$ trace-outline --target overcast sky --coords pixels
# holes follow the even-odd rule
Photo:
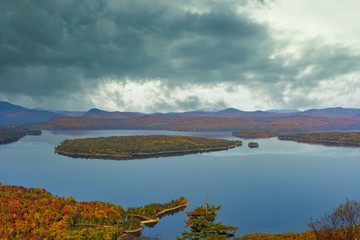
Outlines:
[[[187,0],[176,1],[162,0],[1,0],[0,5],[0,100],[8,101],[28,107],[75,110],[86,110],[93,107],[109,110],[154,112],[181,111],[200,109],[220,109],[232,107],[244,110],[289,109],[302,109],[332,107],[360,107],[360,27],[360,0],[199,0],[195,1]]]

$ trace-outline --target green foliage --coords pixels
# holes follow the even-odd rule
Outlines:
[[[259,146],[260,145],[256,142],[249,142],[248,145],[249,148],[258,148]]]
[[[128,216],[139,216],[144,219],[156,219],[164,213],[171,211],[174,209],[178,209],[187,206],[188,202],[186,198],[182,197],[179,198],[175,200],[171,200],[170,202],[162,204],[158,203],[154,203],[150,204],[140,207],[132,208],[128,208],[126,214]]]
[[[0,127],[0,144],[5,144],[15,142],[27,135],[41,135],[41,131],[39,130],[30,130],[26,128],[16,127],[11,127],[13,126],[9,127]]]
[[[123,222],[122,225],[127,231],[130,230],[130,231],[132,230],[136,230],[142,228],[142,224],[140,219],[136,217],[132,217],[128,218],[125,222],[124,220],[124,224]]]
[[[216,211],[220,210],[221,206],[215,207],[214,205],[210,206],[207,202],[205,206],[201,206],[194,209],[194,210],[186,213],[190,220],[185,221],[187,228],[191,227],[189,232],[184,231],[182,234],[182,237],[178,237],[178,239],[189,239],[193,240],[200,239],[210,240],[217,239],[217,240],[228,239],[234,237],[237,230],[237,228],[229,226],[224,225],[220,222],[221,223],[215,223],[216,215]]]
[[[227,149],[233,147],[239,146],[242,141],[232,141],[220,139],[204,138],[200,137],[180,136],[153,135],[149,136],[124,136],[92,138],[70,140],[66,140],[54,149],[57,153],[73,157],[98,158],[123,159],[141,158],[162,156],[201,152]]]

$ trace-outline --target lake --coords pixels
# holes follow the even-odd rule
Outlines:
[[[43,131],[42,136],[28,136],[15,143],[0,146],[0,181],[4,184],[43,188],[58,196],[72,196],[79,201],[100,200],[118,204],[124,207],[139,206],[154,202],[164,202],[183,196],[190,200],[187,209],[172,216],[166,216],[153,228],[146,228],[142,235],[164,239],[175,239],[184,229],[185,212],[205,203],[207,193],[210,204],[221,205],[222,209],[218,213],[218,220],[227,225],[239,227],[238,236],[253,232],[278,233],[293,231],[300,232],[308,229],[307,225],[311,218],[317,218],[329,212],[346,199],[360,199],[360,148],[329,147],[285,141],[280,141],[275,138],[267,139],[243,140],[243,146],[225,151],[172,157],[122,161],[74,159],[55,154],[53,148],[65,139],[122,135],[142,135],[159,134],[200,136],[230,139],[237,139],[228,132],[184,132],[117,130],[102,130],[98,131]],[[249,141],[257,141],[260,145],[259,149],[251,149],[246,146]]]

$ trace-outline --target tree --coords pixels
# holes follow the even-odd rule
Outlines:
[[[235,236],[235,234],[238,228],[223,225],[221,222],[217,223],[214,222],[216,218],[216,211],[220,210],[221,206],[214,207],[214,205],[210,206],[207,202],[205,206],[201,206],[196,208],[192,211],[186,213],[190,220],[185,221],[187,229],[189,226],[191,230],[190,232],[183,231],[182,237],[177,237],[178,240],[183,239],[188,239],[195,240],[199,239],[206,240],[215,240],[213,239],[222,240],[229,239]]]
[[[320,220],[312,221],[308,226],[313,230],[317,240],[351,240],[360,239],[360,202],[353,200],[349,200],[347,199],[345,203],[338,206],[331,214],[327,214],[323,216]]]

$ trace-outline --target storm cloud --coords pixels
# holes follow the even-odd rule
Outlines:
[[[122,0],[93,0],[89,1],[71,0],[28,0],[6,0],[0,2],[0,97],[21,104],[36,104],[41,107],[83,109],[94,106],[114,110],[151,111],[172,111],[202,108],[236,107],[244,109],[325,107],[328,96],[308,95],[315,90],[338,97],[330,104],[340,106],[355,104],[360,108],[360,101],[351,97],[359,91],[360,55],[349,46],[327,42],[320,36],[298,39],[298,35],[280,37],[272,25],[258,20],[254,12],[258,9],[265,11],[275,7],[274,1],[220,1],[204,0],[200,1]],[[342,89],[333,87],[339,85]]]

